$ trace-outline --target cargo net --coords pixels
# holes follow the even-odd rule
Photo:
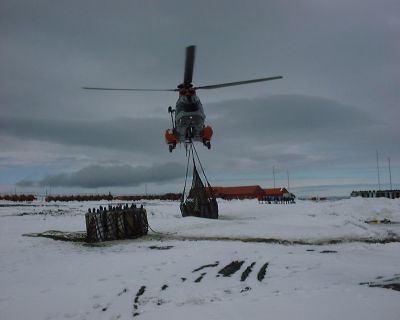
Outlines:
[[[188,159],[186,173],[185,184],[181,200],[180,209],[183,217],[190,216],[202,217],[203,218],[218,219],[218,205],[211,186],[206,176],[193,143],[190,143],[187,153]],[[193,174],[192,185],[187,195],[186,194],[186,186],[190,162],[191,158],[193,163]],[[205,179],[207,186],[206,188],[198,172],[196,165],[195,155],[199,164]]]
[[[108,241],[121,239],[136,238],[147,234],[149,226],[148,224],[146,211],[142,206],[139,208],[132,204],[131,206],[125,205],[109,206],[108,209],[101,207],[97,209],[90,210],[85,214],[87,235],[86,241],[91,243],[96,242]]]

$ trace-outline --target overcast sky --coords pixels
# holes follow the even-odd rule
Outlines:
[[[281,75],[283,80],[198,92],[214,134],[211,150],[197,146],[211,183],[219,185],[258,184],[271,187],[272,167],[276,168],[278,175],[284,182],[286,169],[290,170],[294,185],[360,183],[374,183],[376,179],[376,149],[380,154],[382,182],[388,182],[387,157],[391,157],[393,182],[400,183],[399,107],[400,97],[400,2],[387,0],[209,1],[106,1],[94,0],[46,1],[0,0],[0,192],[17,189],[26,191],[33,186],[59,188],[66,190],[115,190],[134,193],[143,190],[146,183],[153,192],[178,191],[182,188],[186,160],[184,149],[179,147],[170,155],[164,141],[164,132],[171,124],[166,108],[177,100],[176,92],[101,92],[81,90],[82,86],[149,88],[175,88],[183,79],[184,52],[187,45],[198,45],[193,81],[195,86]]]

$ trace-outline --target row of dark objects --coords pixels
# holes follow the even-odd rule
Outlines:
[[[45,200],[46,202],[57,201],[63,202],[76,201],[100,201],[105,200],[110,201],[114,200],[114,196],[109,193],[110,194],[105,194],[101,195],[97,194],[98,195],[64,195],[46,196]]]
[[[57,201],[63,202],[74,201],[100,201],[105,200],[110,201],[114,200],[125,201],[132,201],[155,200],[171,200],[176,201],[180,200],[182,195],[179,193],[169,193],[158,195],[133,195],[117,196],[113,196],[110,192],[109,194],[97,195],[63,195],[47,196],[45,199],[46,202]]]
[[[33,201],[37,199],[34,195],[30,194],[24,195],[26,194],[19,195],[15,195],[0,195],[0,200],[3,200],[17,202],[29,202]]]
[[[117,211],[115,212],[133,209],[135,209],[137,208],[136,204],[132,203],[131,205],[127,204],[122,204],[114,206],[110,205],[107,206],[109,207],[103,206],[105,207],[101,206],[100,205],[98,209],[94,208],[91,209],[91,208],[88,209],[88,213],[95,213],[110,212]],[[143,209],[143,205],[140,205],[140,209]]]

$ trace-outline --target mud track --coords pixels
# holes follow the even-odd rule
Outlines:
[[[181,241],[229,241],[251,243],[264,243],[286,245],[326,245],[359,242],[370,244],[379,244],[396,243],[400,242],[400,235],[393,234],[383,237],[346,237],[332,238],[310,239],[291,239],[260,237],[251,237],[207,236],[197,236],[169,234],[149,234],[134,240],[122,240],[125,241],[164,241],[168,240]],[[41,237],[50,238],[56,240],[77,242],[81,242],[85,243],[86,235],[85,231],[77,232],[67,232],[52,230],[41,233],[35,233],[23,234],[23,236],[34,237]],[[116,241],[111,241],[95,244],[87,244],[90,245],[110,245],[113,243],[120,243],[120,240]]]

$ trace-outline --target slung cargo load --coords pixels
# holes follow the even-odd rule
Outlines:
[[[183,217],[190,216],[202,217],[203,218],[218,219],[218,205],[211,186],[207,179],[193,144],[190,144],[190,148],[188,150],[188,164],[184,189],[182,195],[180,209]],[[186,197],[186,186],[187,176],[190,160],[193,162],[193,176],[191,189]],[[195,154],[201,169],[207,186],[206,188],[198,172],[195,159]]]

